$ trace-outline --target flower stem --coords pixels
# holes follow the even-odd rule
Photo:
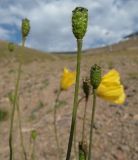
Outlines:
[[[22,131],[22,126],[21,117],[20,110],[19,103],[17,103],[17,111],[19,124],[19,126],[20,138],[22,150],[24,157],[25,160],[27,160],[27,157],[24,145],[24,143]]]
[[[57,114],[57,106],[59,101],[59,97],[61,93],[62,90],[60,88],[57,94],[56,101],[55,99],[54,112],[54,123],[53,121],[54,127],[55,137],[57,148],[57,156],[59,160],[62,160],[60,159],[61,155],[60,150],[58,137],[57,128],[56,122]]]
[[[35,160],[35,141],[33,141],[32,151],[31,160]]]
[[[93,105],[92,109],[91,122],[90,134],[89,143],[89,147],[88,160],[92,160],[91,156],[92,158],[92,152],[91,154],[92,150],[91,152],[92,148],[92,144],[93,140],[92,142],[93,138],[93,133],[94,119],[96,104],[96,89],[93,89]]]
[[[76,123],[74,131],[74,138],[73,136],[74,144],[74,151],[75,159],[78,160],[78,151],[76,145],[76,137],[77,129],[76,128],[77,124],[77,120]]]
[[[15,87],[15,90],[13,102],[13,106],[11,115],[10,130],[9,141],[10,155],[10,160],[13,160],[13,125],[15,110],[16,104],[18,92],[20,78],[21,70],[21,62],[19,65],[17,79]]]
[[[83,118],[83,122],[82,135],[82,144],[85,140],[85,128],[86,114],[87,106],[88,100],[89,99],[85,98],[85,105]]]
[[[16,84],[15,85],[15,89],[13,101],[12,108],[13,106],[12,110],[10,124],[10,130],[9,137],[9,141],[10,155],[9,160],[13,160],[13,126],[14,118],[15,110],[17,102],[19,88],[19,84],[21,75],[21,67],[22,69],[21,57],[20,57],[18,69],[17,76]],[[25,40],[26,39],[23,39],[22,41],[22,45],[24,48]]]
[[[77,61],[76,76],[75,90],[74,99],[73,110],[72,114],[72,118],[71,127],[69,139],[67,152],[66,159],[67,160],[71,159],[70,158],[72,146],[73,137],[74,131],[76,120],[77,111],[78,105],[78,95],[79,87],[80,71],[81,55],[82,43],[82,39],[78,39],[77,42],[77,50],[78,48],[77,55]]]

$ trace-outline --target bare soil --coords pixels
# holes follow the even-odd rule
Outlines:
[[[109,53],[94,55],[87,54],[82,57],[80,86],[79,99],[84,95],[81,88],[82,82],[82,78],[89,75],[90,66],[96,63],[101,66],[103,71],[103,75],[111,69],[114,68],[120,72],[122,82],[124,85],[127,98],[124,105],[115,105],[103,100],[103,99],[98,98],[96,111],[94,132],[93,147],[93,160],[138,160],[138,71],[138,52],[132,53],[123,52],[115,53]],[[24,141],[27,154],[29,155],[31,149],[30,138],[30,133],[34,128],[38,134],[35,144],[35,156],[36,160],[56,160],[57,151],[56,147],[53,123],[53,107],[56,96],[56,92],[59,87],[60,77],[65,66],[75,71],[76,64],[76,60],[75,56],[69,57],[55,56],[55,58],[49,60],[47,59],[41,60],[37,59],[32,62],[23,65],[20,86],[20,106],[22,121]],[[4,59],[0,60],[0,108],[9,111],[9,119],[0,122],[0,160],[9,160],[9,151],[8,142],[11,106],[7,95],[12,91],[14,91],[15,82],[17,74],[18,62],[13,58],[11,59]],[[62,159],[65,160],[71,121],[71,117],[74,91],[74,85],[68,91],[64,91],[61,93],[59,106],[57,110],[57,121],[58,133],[62,155]],[[21,160],[21,151],[19,135],[17,114],[16,112],[14,122],[14,160]],[[77,145],[81,138],[84,105],[84,100],[79,105],[77,117]],[[86,121],[87,128],[86,130],[87,134],[86,139],[88,139],[90,127],[90,121],[92,102],[92,98],[90,96],[87,111],[87,123]],[[75,160],[74,149],[72,151],[72,160]]]

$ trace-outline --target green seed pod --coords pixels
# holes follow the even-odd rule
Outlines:
[[[72,28],[74,36],[78,39],[83,39],[84,36],[87,30],[88,16],[88,10],[85,8],[81,7],[77,7],[71,12],[73,12],[72,19]]]
[[[83,79],[83,90],[85,94],[86,98],[87,99],[88,99],[90,92],[90,83],[88,78],[87,77]]]
[[[34,130],[31,132],[31,136],[33,140],[35,140],[37,136],[37,134],[36,130]]]
[[[14,46],[15,48],[14,43],[10,42],[8,44],[8,50],[11,52],[15,51],[14,50]]]
[[[22,37],[25,38],[28,36],[30,29],[30,21],[26,18],[22,20]]]
[[[86,160],[87,158],[87,147],[85,143],[84,145],[81,141],[79,144],[79,160]]]
[[[90,82],[94,89],[97,89],[101,81],[101,67],[99,67],[99,66],[95,64],[95,65],[91,67],[90,76]]]

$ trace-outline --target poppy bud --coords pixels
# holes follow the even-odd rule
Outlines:
[[[90,92],[90,86],[89,79],[87,77],[83,79],[83,90],[85,94],[86,98],[87,99],[88,99]]]
[[[30,21],[26,18],[22,20],[22,27],[21,25],[22,29],[22,37],[25,38],[28,36],[30,29]]]
[[[71,12],[73,12],[72,19],[72,28],[74,36],[78,39],[83,39],[83,38],[85,34],[87,29],[88,17],[88,10],[85,8],[81,7],[77,7]]]
[[[90,82],[93,87],[93,89],[97,89],[101,81],[101,67],[99,67],[99,66],[95,64],[95,65],[91,67],[90,76]]]
[[[8,50],[11,52],[15,51],[14,50],[14,43],[10,42],[9,42],[8,46]]]

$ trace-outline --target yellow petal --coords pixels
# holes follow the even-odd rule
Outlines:
[[[72,72],[70,71],[66,68],[64,68],[63,74],[62,74],[60,82],[60,87],[62,90],[66,90],[72,85],[75,83],[76,76],[76,72]]]
[[[125,95],[123,84],[122,86],[120,82],[120,77],[119,73],[115,70],[113,70],[109,71],[105,76],[104,75],[99,86],[97,90],[97,95],[102,98],[106,100],[110,101],[116,104],[123,104],[125,100],[126,96]]]
[[[69,71],[65,66],[63,73],[64,71],[64,74],[68,73]]]
[[[110,71],[102,77],[102,81],[103,83],[106,82],[110,82],[108,81],[112,82],[116,82],[120,83],[120,77],[118,72],[114,69]]]

